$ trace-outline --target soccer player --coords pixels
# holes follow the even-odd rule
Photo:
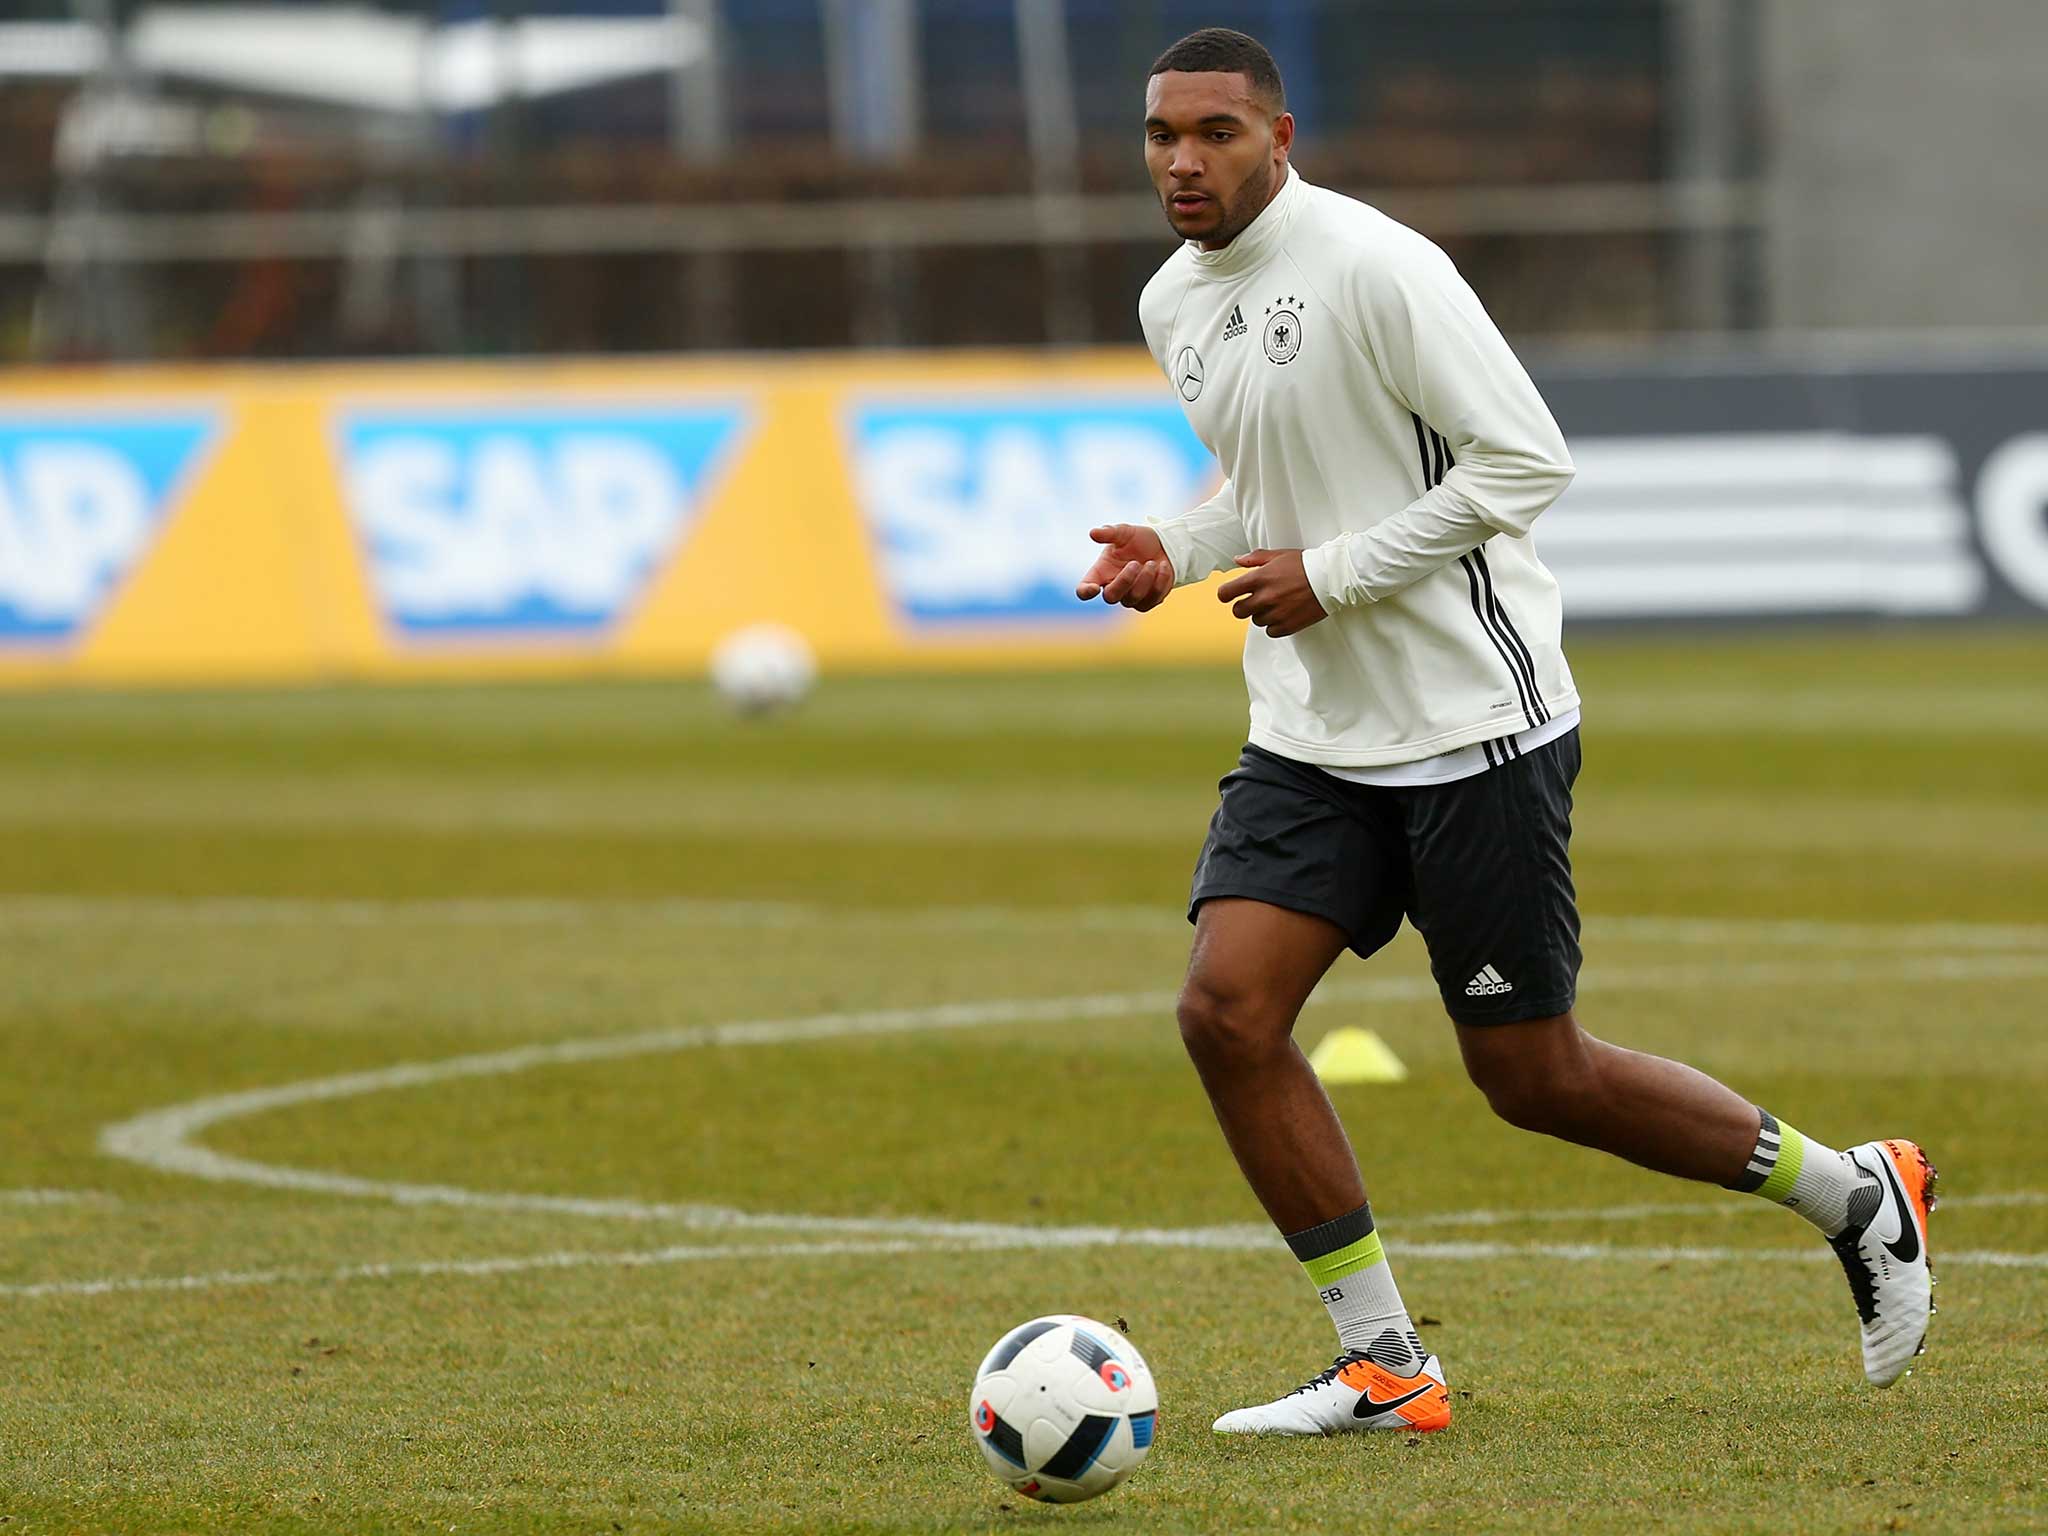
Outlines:
[[[1441,1363],[1422,1346],[1396,1286],[1343,1125],[1291,1035],[1300,1007],[1345,948],[1370,957],[1410,918],[1422,935],[1471,1078],[1510,1124],[1601,1150],[1663,1173],[1749,1192],[1789,1207],[1833,1243],[1859,1310],[1866,1377],[1889,1386],[1921,1350],[1931,1307],[1925,1231],[1936,1175],[1918,1146],[1896,1138],[1833,1151],[1692,1068],[1596,1040],[1574,1017],[1580,929],[1568,857],[1572,787],[1580,762],[1579,697],[1562,651],[1560,594],[1528,534],[1574,473],[1560,432],[1522,367],[1450,260],[1432,243],[1368,206],[1305,182],[1289,165],[1295,128],[1273,57],[1246,34],[1209,28],[1179,41],[1154,63],[1145,98],[1145,159],[1171,228],[1184,241],[1143,290],[1139,314],[1150,349],[1227,478],[1211,499],[1172,520],[1093,529],[1101,551],[1076,595],[1148,611],[1178,587],[1232,570],[1216,595],[1245,620],[1250,739],[1222,792],[1192,883],[1193,948],[1177,1012],[1183,1040],[1238,1164],[1329,1311],[1341,1350],[1332,1365],[1277,1400],[1224,1414],[1218,1432],[1293,1434],[1444,1428],[1452,1415]]]

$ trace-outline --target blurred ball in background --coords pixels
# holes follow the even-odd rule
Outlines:
[[[735,631],[719,642],[711,657],[710,676],[721,698],[739,715],[766,715],[793,707],[809,693],[817,677],[815,654],[803,635],[788,626],[764,622]]]

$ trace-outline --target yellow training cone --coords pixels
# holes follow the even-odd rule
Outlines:
[[[1371,1030],[1354,1027],[1340,1027],[1324,1036],[1308,1057],[1311,1066],[1326,1084],[1390,1083],[1404,1081],[1408,1075],[1405,1067],[1380,1037]]]

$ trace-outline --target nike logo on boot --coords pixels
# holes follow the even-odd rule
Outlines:
[[[1354,1417],[1363,1419],[1394,1410],[1425,1395],[1438,1384],[1427,1381],[1424,1385],[1405,1394],[1385,1401],[1377,1400],[1372,1396],[1369,1388],[1363,1393],[1353,1408]]]
[[[1900,1215],[1900,1231],[1897,1239],[1884,1241],[1883,1246],[1891,1255],[1902,1263],[1911,1264],[1919,1258],[1920,1246],[1917,1223],[1911,1206],[1898,1181],[1889,1156],[1880,1154],[1877,1159],[1882,1177],[1888,1185]],[[1859,1168],[1864,1168],[1859,1159],[1855,1159]]]

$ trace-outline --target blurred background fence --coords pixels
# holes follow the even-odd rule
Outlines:
[[[2048,193],[2027,146],[2048,143],[2048,7],[2018,0],[1253,0],[410,0],[373,6],[306,1],[10,0],[0,30],[0,356],[11,359],[452,355],[1133,341],[1132,297],[1166,242],[1139,160],[1137,120],[1148,61],[1180,32],[1220,20],[1260,34],[1283,63],[1311,178],[1372,199],[1445,244],[1516,337],[2044,324],[2040,255]]]
[[[695,666],[719,624],[771,616],[799,623],[842,663],[1036,654],[1014,642],[1102,640],[1057,592],[1088,516],[1170,510],[1211,472],[1136,346],[1135,294],[1171,244],[1143,174],[1137,124],[1148,62],[1183,31],[1221,21],[1261,35],[1286,72],[1305,175],[1381,205],[1445,245],[1538,371],[1585,469],[1541,535],[1577,618],[2038,614],[2048,603],[2048,90],[2048,7],[2035,0],[1126,0],[244,0],[9,0],[0,13],[0,406],[0,678],[263,673],[252,589],[294,636],[287,676],[448,663]],[[806,599],[699,589],[652,630],[638,615],[711,547],[738,556],[749,528],[835,554]],[[1171,655],[1221,655],[1232,636],[1214,620],[1141,644]],[[561,369],[556,355],[650,359]],[[435,369],[311,368],[421,359]]]

